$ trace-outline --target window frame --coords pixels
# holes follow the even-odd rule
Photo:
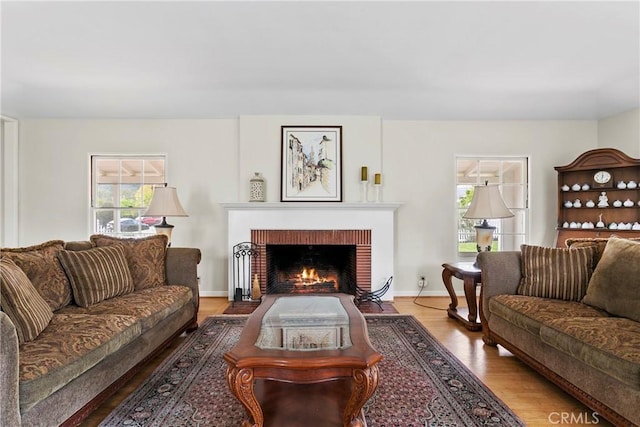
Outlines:
[[[454,157],[454,169],[455,173],[454,182],[454,198],[456,253],[459,258],[471,258],[477,256],[477,251],[461,251],[461,236],[467,234],[469,238],[468,242],[475,242],[475,231],[465,233],[461,217],[466,211],[466,207],[461,208],[459,204],[460,199],[459,186],[474,186],[484,184],[486,177],[482,177],[480,173],[477,174],[476,182],[472,184],[461,182],[458,169],[460,160],[469,161],[475,161],[477,170],[482,162],[492,161],[500,162],[499,173],[489,179],[489,184],[498,184],[502,195],[504,185],[513,187],[522,186],[522,192],[517,194],[522,198],[522,206],[515,206],[510,202],[508,197],[504,199],[507,207],[516,215],[512,218],[500,219],[490,219],[489,223],[497,228],[494,233],[494,240],[497,240],[497,250],[518,250],[521,243],[526,243],[530,238],[530,182],[531,158],[527,155],[465,155],[459,154]],[[524,170],[521,174],[522,180],[518,182],[504,182],[504,162],[512,162],[514,161],[522,161]],[[511,221],[513,231],[504,231],[508,222]],[[478,224],[477,220],[469,220]]]
[[[138,224],[138,230],[134,231],[124,231],[120,230],[121,213],[125,211],[137,211],[138,215],[135,217],[142,217],[144,212],[148,206],[144,204],[144,195],[143,202],[138,206],[129,207],[125,206],[116,206],[110,207],[98,206],[98,182],[96,174],[96,162],[99,160],[112,160],[119,161],[118,172],[118,182],[113,184],[121,191],[123,183],[122,180],[122,161],[162,161],[162,174],[156,179],[147,181],[145,178],[144,167],[142,171],[142,181],[140,185],[158,186],[167,182],[168,158],[167,153],[89,153],[88,159],[89,169],[89,201],[88,205],[89,231],[90,234],[105,234],[118,237],[142,237],[155,234],[155,229],[151,226],[143,229],[142,225]],[[97,218],[99,211],[113,211],[112,230],[107,229],[106,225],[101,227]],[[113,195],[114,200],[122,201],[120,196]]]
[[[0,246],[5,247],[18,246],[19,215],[19,120],[1,115],[0,116]]]

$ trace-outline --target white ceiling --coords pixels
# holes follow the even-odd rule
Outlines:
[[[244,115],[374,115],[389,119],[598,119],[640,106],[640,1],[438,2],[434,1],[348,2],[210,2],[154,1],[16,2],[4,0],[1,5],[2,114],[17,118],[214,118]]]

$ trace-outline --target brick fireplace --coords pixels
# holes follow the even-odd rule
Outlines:
[[[371,230],[251,230],[251,239],[260,255],[252,260],[253,271],[258,274],[262,293],[313,292],[336,292],[355,293],[355,285],[367,290],[371,289]],[[305,274],[312,269],[321,273],[318,280],[309,279],[306,283],[299,278],[293,278],[291,273],[303,269]],[[287,276],[287,265],[291,271]]]
[[[387,279],[394,274],[394,248],[395,212],[400,203],[326,203],[223,203],[227,215],[227,240],[228,254],[224,254],[228,264],[228,298],[233,301],[235,293],[233,255],[234,246],[242,242],[250,242],[256,245],[259,255],[256,259],[257,264],[251,268],[252,278],[254,273],[258,275],[262,292],[267,293],[268,279],[266,250],[268,245],[303,245],[307,246],[338,245],[352,246],[355,248],[354,273],[355,278],[339,278],[339,281],[356,282],[359,287],[368,287],[374,291],[382,287]],[[393,300],[393,285],[385,295],[385,300]]]

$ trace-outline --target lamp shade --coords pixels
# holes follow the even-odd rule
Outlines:
[[[463,218],[472,219],[489,219],[514,217],[514,215],[507,207],[500,193],[497,185],[480,185],[475,187],[473,196],[470,205]]]
[[[171,216],[176,217],[184,217],[188,216],[184,210],[179,200],[176,189],[175,187],[166,187],[156,187],[154,190],[153,197],[147,210],[144,214],[144,216],[169,217]]]

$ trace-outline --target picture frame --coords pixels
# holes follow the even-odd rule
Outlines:
[[[342,126],[326,126],[304,125],[293,126],[285,125],[281,127],[281,202],[342,202]]]

